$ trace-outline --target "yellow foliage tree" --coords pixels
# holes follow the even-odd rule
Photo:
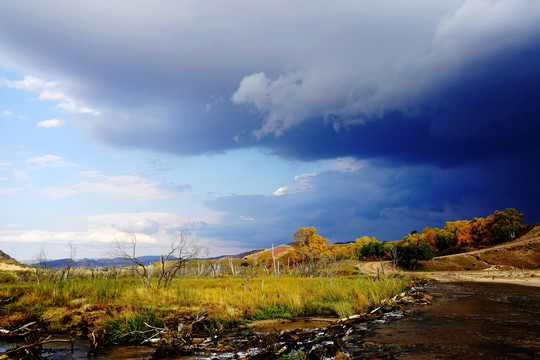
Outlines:
[[[295,250],[295,261],[305,263],[319,260],[330,255],[327,239],[318,234],[314,227],[301,227],[294,233],[292,246]]]
[[[361,237],[356,239],[355,244],[356,246],[361,247],[371,242],[378,242],[378,241],[375,237],[363,236]]]
[[[363,236],[359,238],[357,238],[354,244],[354,255],[355,259],[359,259],[361,256],[361,250],[363,246],[368,244],[372,242],[378,242],[378,240],[374,237],[370,237],[366,235]]]

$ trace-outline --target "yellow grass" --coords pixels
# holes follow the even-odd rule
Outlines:
[[[236,326],[248,320],[274,318],[292,318],[300,316],[320,315],[342,317],[364,312],[377,305],[381,300],[406,290],[411,284],[411,278],[398,276],[378,279],[363,277],[338,277],[331,278],[261,277],[250,279],[235,278],[215,279],[198,279],[186,278],[176,279],[170,288],[144,287],[138,279],[72,279],[54,282],[49,281],[9,284],[0,284],[0,300],[11,299],[0,311],[0,318],[16,312],[26,312],[29,316],[40,317],[55,331],[60,331],[59,324],[72,318],[76,319],[83,305],[88,304],[96,311],[101,311],[101,316],[95,316],[95,321],[104,326],[110,326],[119,334],[132,331],[146,322],[152,322],[157,325],[169,324],[173,326],[179,322],[189,322],[198,312],[203,311],[207,314],[204,326]]]

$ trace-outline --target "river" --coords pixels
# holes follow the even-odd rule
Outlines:
[[[364,343],[372,343],[374,348],[364,347],[357,355],[367,356],[373,355],[377,358],[419,359],[528,359],[540,357],[540,288],[509,284],[463,283],[442,283],[429,286],[429,293],[435,298],[433,304],[417,309],[413,315],[390,323],[377,325],[363,339]]]
[[[359,324],[347,330],[346,341],[339,341],[339,350],[355,359],[528,359],[540,357],[540,288],[508,284],[460,283],[441,283],[430,285],[426,291],[435,298],[431,305],[415,306],[404,316],[393,313],[378,320]],[[88,344],[83,341],[78,341],[73,352],[66,348],[58,347],[44,354],[45,359],[94,359],[135,360],[148,359],[152,354],[153,348],[120,346],[108,348],[103,354],[88,356]],[[178,357],[174,359],[231,359],[247,356],[249,352],[237,353],[231,352],[224,354],[200,354],[200,356]],[[315,347],[308,340],[302,349],[308,353]],[[322,346],[331,346],[327,340]]]

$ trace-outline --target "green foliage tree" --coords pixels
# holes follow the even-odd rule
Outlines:
[[[419,260],[420,261],[427,260],[431,260],[434,256],[434,252],[432,247],[426,242],[414,243],[409,242],[405,242],[396,245],[396,256],[399,260],[399,264],[407,268],[415,270]]]
[[[372,259],[370,260],[381,259],[385,255],[386,251],[386,245],[382,242],[376,241],[372,241],[364,245],[360,248],[359,259],[360,260]]]
[[[493,224],[493,233],[495,242],[502,242],[510,240],[515,238],[518,233],[523,229],[523,222],[522,218],[524,214],[513,208],[508,208],[502,211],[495,211],[493,215],[494,219]]]

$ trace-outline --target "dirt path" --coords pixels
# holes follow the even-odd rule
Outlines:
[[[356,264],[355,267],[360,271],[367,274],[372,275],[376,275],[382,273],[381,262],[377,261],[363,261]],[[389,261],[383,261],[382,266],[384,269],[384,273],[387,274],[394,272],[395,270],[392,263]]]

